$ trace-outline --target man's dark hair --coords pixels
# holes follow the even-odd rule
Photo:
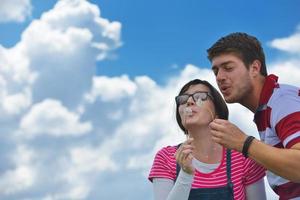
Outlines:
[[[209,92],[211,95],[213,99],[212,101],[213,101],[215,107],[215,111],[218,116],[218,118],[228,120],[228,117],[229,113],[228,108],[220,93],[208,82],[204,80],[197,79],[193,79],[195,80],[190,81],[183,86],[178,95],[184,94],[190,87],[190,86],[195,85],[201,84],[206,86],[209,88]],[[176,119],[179,126],[185,133],[186,134],[187,133],[182,123],[182,120],[179,113],[179,106],[180,105],[176,104]]]
[[[263,49],[260,42],[259,41],[256,37],[246,34],[247,33],[235,32],[237,33],[232,33],[226,36],[221,38],[207,50],[209,60],[212,61],[213,58],[222,54],[230,53],[234,53],[236,55],[243,61],[247,68],[249,68],[249,65],[253,63],[254,60],[259,60],[261,64],[261,67],[260,72],[263,76],[267,76],[267,71],[265,61],[265,57]]]

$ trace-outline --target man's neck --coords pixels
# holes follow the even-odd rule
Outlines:
[[[244,97],[244,101],[241,101],[240,104],[247,108],[252,112],[255,113],[259,105],[259,103],[261,95],[262,90],[264,85],[265,79],[265,77],[261,76],[260,76],[253,85],[253,89],[252,92],[247,95],[245,99]]]

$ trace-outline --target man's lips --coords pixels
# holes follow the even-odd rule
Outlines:
[[[221,86],[220,89],[222,93],[223,94],[227,94],[229,91],[230,87],[228,86]]]

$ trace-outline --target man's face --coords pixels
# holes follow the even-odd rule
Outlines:
[[[225,53],[227,54],[222,54],[213,58],[212,61],[212,69],[215,75],[218,86],[226,102],[231,103],[241,103],[245,101],[248,96],[252,91],[252,85],[249,72],[242,60],[237,56],[233,53]]]

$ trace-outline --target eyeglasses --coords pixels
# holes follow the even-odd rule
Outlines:
[[[191,95],[194,101],[195,102],[197,102],[200,98],[202,101],[206,101],[208,98],[209,96],[213,101],[213,98],[209,92],[196,92],[192,94],[184,94],[176,96],[175,99],[177,105],[181,105],[187,103],[188,100]]]

